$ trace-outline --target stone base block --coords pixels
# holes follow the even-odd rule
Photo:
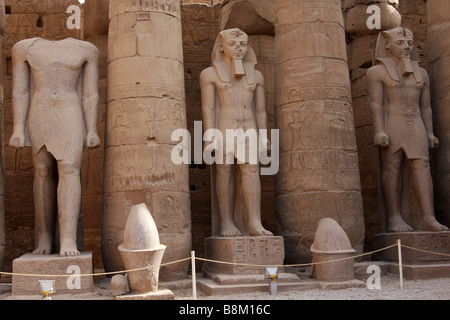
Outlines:
[[[223,295],[240,293],[263,292],[269,292],[269,284],[270,280],[261,280],[261,275],[252,275],[245,278],[242,276],[232,281],[228,281],[224,283],[219,283],[213,279],[205,278],[201,278],[197,280],[198,288],[208,295]],[[320,284],[316,281],[310,280],[300,282],[297,277],[296,280],[291,282],[286,282],[280,281],[277,283],[278,287],[278,291],[299,290],[317,289],[320,288]],[[290,274],[289,278],[293,276]],[[282,273],[280,276],[283,277]]]
[[[203,270],[203,278],[198,279],[197,283],[200,289],[205,293],[209,295],[254,292],[258,291],[269,292],[269,280],[264,278],[265,266],[273,265],[282,266],[284,263],[284,240],[282,237],[269,236],[265,237],[213,237],[205,239],[205,251],[207,259],[217,261],[226,262],[227,264],[215,262],[205,262]],[[294,274],[284,273],[283,267],[279,267],[278,279],[277,283],[279,287],[285,289],[289,288],[293,289],[297,289],[300,282],[298,277]],[[304,287],[309,289],[317,287],[316,284],[310,282],[300,284]]]
[[[263,292],[269,293],[270,280],[265,280],[263,275],[216,275],[211,278],[201,278],[197,280],[198,288],[208,295],[223,295],[240,293]],[[277,291],[294,291],[318,289],[325,289],[329,290],[334,289],[339,289],[359,287],[365,287],[366,283],[362,281],[355,279],[343,281],[328,282],[326,281],[318,281],[312,278],[304,279],[300,279],[296,275],[287,273],[280,273],[277,283]]]
[[[445,277],[449,277],[450,273],[450,263],[442,264],[432,264],[414,265],[402,264],[402,269],[403,277],[408,280],[425,279],[441,278]],[[393,274],[399,274],[399,267],[398,263],[391,262],[387,262],[389,272]]]
[[[409,232],[405,233],[386,233],[375,235],[373,242],[373,246],[374,250],[380,249],[396,243],[399,238],[402,245],[418,249],[424,251],[419,251],[402,247],[402,254],[403,274],[406,279],[426,279],[443,277],[447,277],[450,273],[450,232]],[[385,261],[389,263],[389,271],[394,273],[398,272],[398,250],[396,246],[373,254],[373,259]]]
[[[206,258],[212,260],[237,264],[227,264],[212,262],[205,262],[204,267],[204,271],[210,274],[227,274],[236,275],[263,274],[265,270],[264,266],[277,265],[283,265],[284,261],[284,242],[283,237],[271,236],[265,237],[212,237],[205,239],[205,250]],[[254,267],[251,265],[259,265]],[[283,272],[280,268],[279,272]]]
[[[174,299],[174,295],[172,291],[167,289],[162,289],[154,292],[131,294],[116,296],[116,300],[172,300]]]
[[[13,259],[12,272],[17,274],[44,275],[42,276],[12,275],[12,295],[41,295],[41,289],[39,280],[55,280],[55,294],[75,294],[93,292],[94,288],[93,276],[89,276],[75,277],[74,274],[93,274],[93,268],[92,252],[82,252],[79,256],[67,257],[61,257],[57,254],[47,255],[40,255],[26,254],[14,260]],[[67,275],[67,277],[59,277],[59,275]]]

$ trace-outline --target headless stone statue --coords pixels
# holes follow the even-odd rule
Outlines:
[[[202,95],[202,105],[204,126],[205,132],[210,129],[216,129],[222,133],[224,140],[221,146],[217,139],[210,142],[205,143],[205,148],[215,151],[227,145],[226,136],[226,130],[241,130],[245,132],[252,129],[258,132],[259,129],[266,129],[267,121],[263,75],[255,69],[256,57],[248,42],[248,36],[239,29],[230,29],[221,32],[217,39],[213,54],[213,66],[206,69],[200,74],[200,83]],[[236,225],[235,216],[235,201],[242,193],[243,211],[246,215],[242,228],[248,236],[267,236],[273,234],[261,225],[261,190],[259,172],[259,162],[255,163],[248,160],[252,153],[257,154],[259,150],[244,141],[245,157],[241,161],[230,164],[229,158],[234,159],[238,158],[237,145],[227,153],[223,152],[223,164],[216,164],[215,185],[219,219],[219,235],[223,237],[235,237],[243,235]],[[240,174],[240,195],[235,194],[238,182],[236,176],[236,166],[239,166]],[[268,139],[259,144],[264,148],[268,148]]]
[[[79,255],[76,239],[77,225],[81,204],[81,189],[80,174],[84,145],[90,148],[99,147],[100,141],[97,132],[98,104],[99,100],[98,89],[98,49],[90,43],[70,38],[58,41],[51,41],[40,38],[35,38],[20,41],[12,48],[13,70],[13,115],[14,121],[13,134],[8,145],[19,149],[31,145],[35,174],[33,190],[36,219],[37,247],[33,254],[52,254],[56,217],[55,203],[57,203],[57,214],[60,232],[60,256]],[[53,177],[58,176],[58,181]]]
[[[439,140],[433,135],[432,113],[430,99],[429,78],[427,72],[418,66],[418,55],[415,50],[412,32],[405,28],[399,27],[380,33],[378,40],[376,52],[376,65],[368,70],[367,76],[370,104],[374,125],[374,143],[380,150],[382,171],[381,184],[387,209],[387,232],[408,232],[414,229],[402,218],[400,180],[404,165],[408,162],[414,187],[414,191],[421,214],[422,231],[445,231],[449,229],[438,223],[435,218],[433,200],[433,186],[430,172],[428,147],[438,147]]]

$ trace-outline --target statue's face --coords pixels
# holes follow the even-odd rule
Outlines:
[[[400,59],[403,58],[410,58],[414,45],[413,39],[409,37],[399,37],[401,38],[394,39],[389,42],[387,46],[387,49],[390,54],[395,57]]]
[[[248,52],[248,38],[241,35],[236,35],[231,34],[224,36],[222,41],[221,48],[222,52],[231,59],[238,60],[243,60]]]

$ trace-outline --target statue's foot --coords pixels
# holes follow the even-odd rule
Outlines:
[[[412,232],[413,230],[413,228],[406,223],[404,221],[401,217],[402,216],[393,216],[395,217],[390,217],[388,221],[388,231],[391,232]]]
[[[32,253],[32,254],[37,255],[42,255],[51,254],[51,249],[50,247],[38,246],[39,247],[35,249]]]
[[[61,240],[60,256],[76,256],[80,255],[80,253],[77,249],[76,241],[72,240]]]
[[[47,255],[52,253],[52,242],[50,236],[44,236],[40,235],[38,239],[38,245],[36,249],[32,252],[32,254],[37,255]]]
[[[251,226],[249,226],[248,232],[250,236],[273,236],[273,233],[265,229],[260,223],[256,223],[255,225]]]
[[[427,218],[423,220],[423,222],[422,227],[423,231],[434,231],[438,232],[443,231],[449,231],[449,228],[441,224],[434,218]]]
[[[241,233],[236,227],[233,223],[222,223],[221,227],[220,228],[220,236],[225,237],[237,237],[241,235]]]

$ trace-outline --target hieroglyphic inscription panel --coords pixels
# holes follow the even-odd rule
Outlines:
[[[204,266],[208,273],[228,274],[256,274],[264,272],[264,266],[277,265],[283,265],[284,257],[284,241],[282,237],[272,236],[274,237],[235,237],[231,238],[221,237],[213,237],[205,239],[206,253],[207,259],[236,263],[235,265],[212,263],[208,263]]]

